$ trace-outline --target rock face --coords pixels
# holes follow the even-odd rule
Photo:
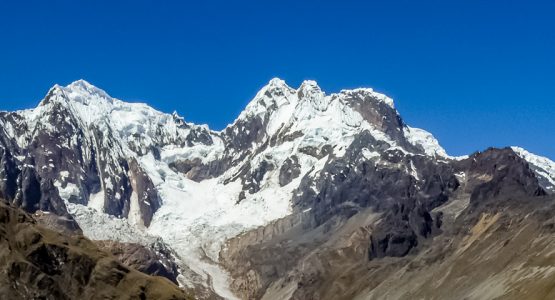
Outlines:
[[[161,299],[191,299],[169,281],[163,278],[148,276],[127,267],[116,261],[114,257],[100,250],[90,241],[83,237],[68,237],[45,228],[37,224],[35,220],[29,215],[16,208],[8,206],[2,201],[0,206],[0,261],[2,272],[0,276],[0,298],[5,299]]]
[[[298,200],[300,204],[311,198],[318,203],[298,220],[283,220],[230,240],[222,256],[224,263],[232,274],[232,286],[242,299],[381,299],[385,297],[393,299],[441,299],[453,297],[455,291],[458,298],[490,298],[517,299],[533,295],[531,299],[544,299],[551,296],[553,274],[552,255],[544,249],[555,241],[543,227],[551,223],[551,214],[545,214],[555,206],[555,197],[547,195],[526,162],[510,149],[491,149],[462,160],[438,165],[430,161],[413,162],[426,180],[420,181],[411,189],[411,178],[404,178],[394,170],[376,172],[374,167],[363,164],[337,170],[337,163],[323,169],[332,178],[339,174],[344,174],[340,182],[323,184],[318,194]],[[518,252],[505,247],[514,242],[524,253],[541,253],[536,264],[530,261],[531,257],[518,257]],[[532,244],[520,245],[519,239],[525,239]],[[512,275],[512,268],[518,269],[519,275]],[[465,271],[452,269],[459,264]],[[490,291],[486,282],[496,287]],[[318,209],[320,203],[328,209]]]
[[[49,212],[37,211],[33,214],[33,218],[37,221],[37,223],[45,227],[66,235],[83,235],[82,231],[73,218],[69,218],[66,216],[60,216]]]
[[[515,216],[521,226],[538,229],[548,220],[542,210],[551,205],[555,184],[555,163],[519,148],[491,149],[465,157],[450,157],[429,132],[406,125],[389,97],[366,88],[327,94],[313,81],[305,81],[295,90],[281,80],[273,79],[258,93],[234,122],[220,131],[189,123],[178,115],[159,112],[144,104],[123,102],[82,80],[64,87],[54,86],[35,110],[0,112],[0,195],[10,203],[36,215],[41,224],[62,232],[88,236],[124,263],[146,273],[161,275],[195,292],[199,298],[287,299],[330,299],[375,298],[389,294],[391,299],[433,298],[452,289],[462,298],[492,298],[480,290],[479,282],[455,277],[457,284],[448,283],[435,290],[413,276],[444,278],[447,264],[472,257],[470,252],[516,232],[519,226],[506,227],[504,222]],[[517,278],[500,278],[495,296],[521,295],[530,289]],[[523,267],[523,276],[540,276]],[[535,239],[549,238],[538,232]],[[503,256],[503,248],[492,252]],[[475,241],[473,229],[480,232]],[[519,292],[512,292],[512,286],[518,286]]]
[[[146,274],[164,277],[177,284],[178,271],[178,267],[172,258],[172,253],[162,244],[155,245],[154,247],[148,247],[135,243],[120,243],[116,241],[96,241],[96,243],[99,247],[115,256],[119,262],[134,269]]]

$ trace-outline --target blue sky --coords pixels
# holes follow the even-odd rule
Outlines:
[[[555,1],[227,1],[0,1],[0,109],[7,110],[34,107],[54,83],[64,84],[82,78],[108,91],[111,95],[125,100],[146,102],[158,109],[168,112],[177,111],[189,121],[208,124],[215,129],[221,129],[235,118],[261,86],[274,77],[280,77],[296,88],[305,79],[314,79],[328,92],[362,86],[371,87],[394,98],[398,109],[408,124],[426,129],[434,134],[451,155],[460,155],[494,146],[519,145],[555,160],[555,8]]]

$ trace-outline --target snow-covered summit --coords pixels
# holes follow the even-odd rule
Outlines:
[[[386,95],[375,91],[371,88],[355,88],[357,89],[345,90],[341,90],[341,94],[351,95],[360,94],[366,95],[373,99],[377,100],[386,104],[392,108],[394,109],[395,108],[394,101],[393,99],[387,96]]]
[[[291,89],[286,83],[285,81],[279,78],[275,77],[270,80],[266,86],[266,87],[271,88],[279,88],[283,87],[284,88]]]
[[[46,98],[42,101],[40,105],[47,105],[52,100],[65,100],[78,102],[87,105],[96,105],[102,102],[114,103],[114,99],[111,97],[103,90],[94,86],[88,82],[82,79],[70,83],[66,87],[55,84],[49,91]]]
[[[93,95],[106,100],[111,100],[111,97],[103,90],[97,87],[82,79],[80,79],[71,83],[64,88],[65,91],[75,95],[75,96],[71,98],[77,100],[76,94],[79,94],[84,96]]]
[[[301,84],[297,90],[300,92],[307,93],[305,94],[312,93],[321,93],[322,91],[320,87],[316,81],[314,80],[304,80]]]
[[[291,88],[284,80],[277,78],[272,78],[256,95],[250,102],[238,118],[239,120],[247,116],[258,115],[274,111],[285,104],[292,105],[294,109],[302,109],[304,105],[311,105],[319,111],[325,111],[330,102],[348,97],[352,97],[361,96],[368,100],[386,104],[394,110],[394,105],[393,100],[385,95],[377,92],[370,88],[360,88],[349,90],[342,90],[338,93],[326,94],[321,88],[315,80],[304,80],[297,89]]]
[[[290,87],[285,81],[278,78],[274,78],[258,92],[234,122],[226,127],[230,130],[252,122],[262,125],[263,129],[262,136],[270,137],[280,130],[288,129],[291,133],[296,130],[305,132],[308,137],[313,128],[318,128],[319,136],[334,141],[342,136],[347,137],[364,130],[373,130],[381,139],[386,138],[390,141],[396,139],[388,136],[384,131],[390,122],[393,127],[398,114],[394,107],[392,99],[369,88],[362,88],[351,90],[343,90],[338,93],[326,94],[315,80],[306,80],[296,89]],[[385,118],[390,118],[390,120],[381,120]]]
[[[108,133],[111,137],[122,141],[122,146],[143,155],[155,147],[182,147],[186,144],[190,146],[198,143],[213,144],[213,138],[218,138],[204,125],[195,125],[187,122],[175,112],[171,114],[161,112],[144,103],[137,103],[125,102],[112,97],[106,92],[84,80],[78,80],[66,86],[54,85],[36,108],[18,112],[25,120],[30,129],[26,134],[32,134],[37,126],[49,127],[47,120],[53,115],[58,114],[61,109],[66,120],[73,120],[78,123],[78,127],[86,131],[92,128],[97,128],[102,131]],[[21,146],[25,146],[25,141],[29,141],[33,138],[29,136],[25,138],[19,138]],[[84,132],[92,138],[92,134]],[[56,128],[49,128],[51,132]]]

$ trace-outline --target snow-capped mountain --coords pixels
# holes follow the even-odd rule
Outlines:
[[[404,256],[441,231],[444,216],[454,218],[469,205],[469,201],[453,202],[457,197],[469,194],[471,190],[460,191],[459,186],[475,187],[498,175],[480,167],[491,160],[516,161],[509,169],[522,175],[526,193],[536,196],[555,189],[555,163],[516,148],[464,157],[450,157],[429,132],[406,125],[396,110],[392,99],[371,89],[345,90],[328,95],[313,81],[305,81],[296,90],[279,79],[272,79],[254,98],[234,122],[221,131],[189,123],[175,113],[167,114],[157,111],[145,104],[122,102],[81,79],[65,87],[54,86],[36,109],[0,113],[0,196],[32,212],[41,210],[72,217],[90,239],[140,243],[147,246],[160,241],[172,248],[181,267],[180,285],[191,288],[202,286],[224,298],[261,298],[265,295],[283,295],[290,286],[284,283],[285,274],[295,268],[294,263],[312,247],[278,249],[296,249],[288,269],[281,270],[274,265],[267,265],[272,271],[234,268],[242,262],[245,247],[251,245],[250,254],[271,255],[259,245],[271,240],[279,244],[294,241],[304,234],[318,236],[312,242],[319,247],[326,242],[314,230],[336,232],[366,212],[365,222],[380,219],[373,227],[368,254],[371,258]],[[449,204],[460,207],[455,214],[444,207]]]

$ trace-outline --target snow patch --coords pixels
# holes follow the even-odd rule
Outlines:
[[[367,148],[363,148],[362,150],[362,154],[365,159],[370,160],[374,158],[382,156],[381,155],[381,154],[375,151],[371,151]]]
[[[464,156],[454,157],[448,155],[443,147],[441,147],[437,139],[430,133],[422,129],[405,126],[403,129],[405,136],[410,143],[415,146],[422,148],[427,155],[434,157],[461,160],[466,158],[469,156]]]
[[[555,162],[545,157],[539,156],[535,154],[531,153],[524,149],[520,147],[511,147],[511,149],[530,164],[533,171],[541,178],[547,181],[549,186],[544,187],[552,192],[555,192]]]
[[[71,183],[66,183],[64,188],[62,183],[61,182],[56,180],[55,182],[54,180],[54,185],[58,190],[60,196],[65,202],[69,201],[72,196],[75,197],[79,197],[80,195],[80,189],[75,184]]]
[[[99,212],[103,212],[104,210],[104,206],[105,194],[103,190],[100,190],[99,192],[92,194],[89,196],[88,207],[94,209]]]

